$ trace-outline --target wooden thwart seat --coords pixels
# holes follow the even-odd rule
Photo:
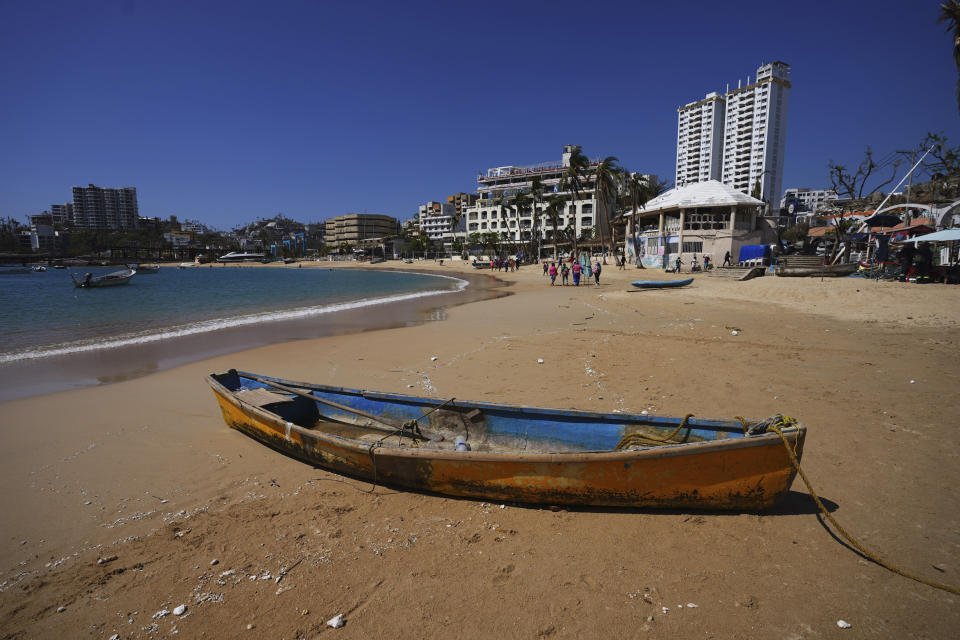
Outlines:
[[[259,407],[271,404],[287,402],[292,402],[293,399],[280,394],[275,393],[263,388],[255,388],[241,391],[235,394],[238,399],[249,404]]]

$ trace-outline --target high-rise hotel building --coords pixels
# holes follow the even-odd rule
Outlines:
[[[759,66],[754,83],[749,81],[723,94],[711,93],[701,100],[679,108],[676,185],[680,186],[712,179],[721,181],[739,191],[750,195],[759,182],[760,197],[770,203],[778,202],[781,195],[790,76],[790,66],[778,61]]]
[[[77,227],[86,228],[120,230],[137,230],[139,214],[136,187],[102,188],[91,184],[86,187],[73,186],[72,224]]]

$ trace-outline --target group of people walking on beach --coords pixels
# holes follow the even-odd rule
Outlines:
[[[491,270],[501,271],[515,271],[519,269],[520,263],[518,260],[510,259],[498,259],[494,258],[490,260],[490,266]]]
[[[599,260],[596,260],[592,266],[588,263],[584,266],[574,260],[570,267],[561,260],[559,269],[556,262],[547,263],[543,262],[543,275],[549,275],[551,286],[554,286],[557,276],[561,275],[562,285],[564,286],[568,285],[570,276],[572,273],[573,281],[573,286],[579,286],[581,277],[585,274],[588,279],[591,272],[595,281],[595,285],[599,287],[599,281],[602,269]]]

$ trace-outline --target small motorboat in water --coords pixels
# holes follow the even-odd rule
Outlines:
[[[78,279],[72,274],[70,274],[76,288],[100,288],[128,284],[133,277],[137,272],[131,269],[120,270],[101,276],[94,276],[90,273],[86,273],[83,278]]]

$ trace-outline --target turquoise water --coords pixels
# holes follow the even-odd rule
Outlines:
[[[158,274],[139,274],[127,285],[96,289],[75,289],[69,275],[80,277],[87,271],[99,276],[117,268],[86,268],[4,276],[0,282],[0,364],[146,343],[281,320],[297,319],[454,291],[467,286],[463,280],[414,273],[320,268],[233,268],[217,266],[182,269],[162,268]]]

